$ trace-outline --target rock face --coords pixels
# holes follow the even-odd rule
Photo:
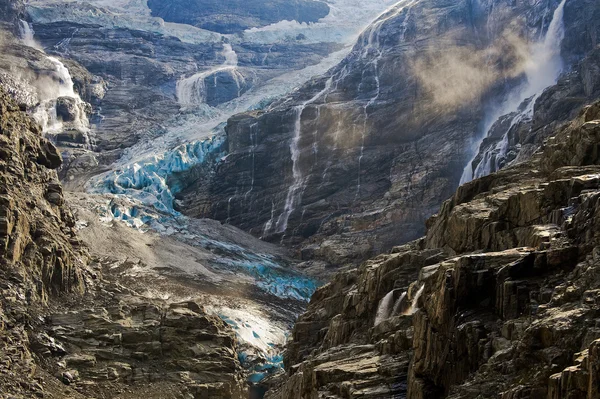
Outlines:
[[[598,146],[600,142],[600,102],[585,108],[571,123],[558,129],[528,161],[463,185],[428,222],[426,236],[363,264],[359,269],[340,274],[314,294],[307,312],[298,320],[286,358],[288,375],[280,386],[268,395],[272,398],[312,398],[321,397],[360,398],[400,397],[417,398],[593,398],[598,397],[597,348],[600,336],[596,299],[600,282],[597,277],[599,266],[598,218],[600,191]]]
[[[134,393],[131,397],[141,397],[145,385],[151,384],[156,392],[149,397],[173,397],[184,394],[196,398],[247,398],[247,389],[236,353],[236,337],[231,328],[217,316],[207,314],[204,308],[194,301],[166,304],[159,300],[150,301],[137,295],[121,286],[109,284],[106,288],[99,291],[79,310],[66,309],[50,315],[46,334],[37,335],[63,344],[60,353],[54,353],[42,340],[40,344],[47,354],[60,357],[58,375],[65,384],[74,386],[79,392],[93,396],[112,395],[120,386]],[[98,309],[97,303],[106,303],[105,307]]]
[[[5,278],[14,274],[23,284],[28,283],[26,291],[29,298],[34,301],[46,302],[49,293],[70,292],[80,292],[83,288],[83,280],[80,271],[84,257],[77,248],[78,242],[73,230],[74,220],[69,211],[63,207],[64,201],[61,187],[55,171],[61,164],[61,158],[55,147],[46,139],[42,137],[40,129],[31,118],[24,114],[2,89],[1,95],[2,141],[2,201],[1,219],[2,229],[2,257],[6,263]]]
[[[56,172],[62,161],[57,149],[41,133],[40,127],[0,87],[0,256],[2,267],[0,274],[0,355],[0,392],[13,398],[50,397],[80,398],[112,395],[127,389],[127,397],[166,398],[170,397],[219,398],[241,399],[247,397],[247,387],[236,351],[237,340],[233,330],[218,317],[208,314],[202,306],[192,301],[180,302],[152,300],[121,284],[123,277],[114,275],[115,261],[95,259],[88,268],[90,257],[75,233],[75,219],[65,205],[62,188]]]
[[[237,33],[249,28],[260,27],[281,21],[296,21],[302,23],[308,23],[315,22],[329,13],[329,6],[324,2],[309,0],[301,0],[287,1],[275,0],[263,1],[259,0],[241,1],[233,1],[225,4],[214,0],[209,1],[203,0],[188,1],[176,0],[166,2],[158,0],[150,0],[148,4],[154,16],[160,17],[167,21],[188,24],[201,28],[222,33]]]
[[[354,48],[344,61],[323,76],[314,79],[287,98],[277,102],[266,110],[237,115],[229,119],[226,129],[229,155],[216,169],[215,174],[196,180],[192,178],[180,195],[182,211],[189,215],[211,217],[231,223],[266,239],[292,245],[303,259],[322,261],[329,265],[357,262],[422,235],[424,222],[457,187],[471,147],[491,106],[507,96],[523,80],[523,49],[545,35],[557,1],[530,4],[492,1],[451,1],[426,0],[397,4],[363,32]],[[565,7],[565,43],[580,37],[582,45],[563,51],[569,67],[577,63],[595,47],[597,23],[580,17],[582,9],[590,10],[589,15],[598,11],[597,4],[580,0],[568,2]],[[561,118],[572,117],[584,100],[567,84],[560,96],[571,105]],[[536,107],[536,124],[558,118],[559,107],[549,108],[552,100],[544,107]],[[577,81],[590,74],[594,67],[579,71]]]
[[[2,24],[2,28],[16,33],[18,24],[17,25],[17,21],[23,17],[25,13],[25,9],[23,1],[9,0],[2,0],[0,3],[0,23]]]
[[[74,233],[74,218],[64,206],[63,194],[55,169],[61,165],[61,158],[56,149],[49,141],[42,137],[40,129],[31,118],[21,111],[0,87],[0,188],[0,254],[2,269],[0,273],[2,296],[0,304],[0,352],[3,360],[0,366],[0,383],[4,394],[15,394],[22,390],[37,390],[38,383],[28,379],[35,371],[35,364],[28,347],[28,337],[25,327],[48,301],[51,296],[70,293],[81,293],[85,287],[82,269],[86,256]]]
[[[565,74],[559,78],[557,84],[542,93],[537,94],[529,105],[525,102],[521,105],[520,110],[501,117],[493,124],[480,145],[477,154],[471,162],[470,169],[474,172],[479,171],[480,176],[497,170],[505,166],[527,159],[551,133],[557,125],[575,117],[582,105],[598,98],[600,91],[600,81],[598,77],[599,60],[598,39],[600,32],[600,25],[597,21],[600,16],[600,10],[589,1],[565,2],[565,36],[563,40],[562,55],[566,62]],[[531,107],[529,113],[522,110]]]
[[[141,147],[171,130],[183,127],[189,131],[196,129],[199,122],[205,122],[222,112],[214,108],[236,99],[258,84],[293,70],[316,64],[332,52],[341,48],[341,44],[330,42],[308,42],[294,38],[282,40],[252,42],[242,36],[227,36],[186,25],[167,23],[160,18],[152,18],[147,4],[124,4],[120,2],[100,7],[97,2],[37,1],[28,2],[26,10],[20,17],[29,21],[36,40],[45,52],[61,59],[70,71],[78,94],[94,107],[90,119],[90,135],[94,137],[93,144],[87,151],[74,150],[70,137],[58,137],[57,144],[66,160],[60,176],[68,189],[81,190],[89,178],[104,171],[136,144]],[[201,101],[189,104],[178,95],[179,82],[205,73],[207,78],[202,84],[205,95]],[[232,18],[236,11],[221,1],[218,5],[222,17]],[[308,1],[304,3],[326,9],[314,15],[316,19],[327,14],[328,8],[322,3]],[[235,68],[225,53],[227,44],[236,61]],[[188,15],[198,7],[190,8],[186,3],[180,11]],[[226,73],[220,67],[225,64],[236,70],[234,74]],[[197,134],[204,137],[212,132],[208,129]],[[251,106],[259,107],[258,100]],[[280,10],[293,10],[289,6]]]

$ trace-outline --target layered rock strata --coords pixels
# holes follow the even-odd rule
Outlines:
[[[122,394],[128,398],[208,397],[241,398],[247,397],[247,386],[236,352],[237,340],[233,330],[218,317],[209,314],[195,301],[178,302],[152,299],[120,284],[126,279],[116,273],[117,260],[93,258],[89,266],[90,256],[77,236],[75,219],[67,207],[56,171],[62,161],[57,149],[42,135],[40,127],[0,87],[0,264],[0,296],[0,392],[13,398],[50,397],[80,398]]]
[[[598,199],[600,195],[598,146],[600,142],[600,103],[586,108],[569,124],[557,130],[528,161],[463,185],[428,223],[425,237],[365,263],[358,269],[338,275],[314,295],[307,311],[298,321],[286,357],[288,375],[280,387],[269,394],[273,398],[380,398],[384,397],[433,398],[594,398],[598,396],[597,347],[600,336],[596,298],[598,289]]]

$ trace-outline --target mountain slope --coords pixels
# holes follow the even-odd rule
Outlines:
[[[501,103],[515,95],[527,81],[526,73],[532,60],[537,60],[534,48],[548,36],[553,17],[561,2],[512,3],[501,1],[460,1],[424,0],[420,1],[402,1],[392,7],[362,33],[351,53],[338,65],[265,110],[237,115],[229,119],[226,129],[228,157],[209,176],[191,173],[180,178],[186,186],[178,196],[182,201],[180,209],[188,215],[209,217],[229,222],[265,239],[291,245],[302,259],[316,261],[315,266],[338,266],[363,260],[422,234],[424,222],[457,187],[484,125]],[[565,61],[564,70],[574,71],[569,82],[585,80],[594,67],[577,75],[578,63],[596,46],[598,5],[584,0],[566,2],[560,21],[564,26],[564,43],[579,42],[577,46],[561,46],[558,35],[554,41]],[[531,104],[536,127],[572,117],[585,102],[597,97],[597,90],[586,93],[563,84],[551,100]],[[559,97],[570,107],[551,107]],[[523,133],[523,145],[530,142]]]
[[[596,295],[600,287],[598,277],[598,237],[599,185],[600,102],[584,109],[570,124],[560,129],[528,161],[461,186],[453,197],[444,203],[439,214],[428,220],[427,236],[365,263],[360,268],[337,276],[314,295],[307,311],[297,322],[286,358],[288,375],[279,389],[268,397],[293,399],[318,397],[355,398],[405,397],[414,398],[594,398],[600,393],[598,346],[600,341]]]

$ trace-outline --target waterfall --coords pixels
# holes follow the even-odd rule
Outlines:
[[[400,310],[402,310],[402,306],[404,305],[404,301],[407,295],[406,291],[401,294],[401,295],[396,301],[393,308],[391,315],[392,316],[398,315],[404,313]]]
[[[463,184],[475,178],[481,177],[496,171],[501,167],[501,161],[505,159],[509,146],[508,136],[512,128],[520,122],[532,118],[536,101],[546,88],[555,85],[563,68],[563,61],[561,55],[561,45],[565,35],[563,19],[566,0],[562,0],[554,12],[553,17],[543,40],[533,45],[525,69],[526,83],[518,88],[500,108],[495,111],[494,117],[489,120],[493,121],[506,114],[516,112],[511,121],[510,127],[506,130],[500,142],[486,150],[479,164],[473,168],[473,162],[481,150],[482,139],[476,148],[475,155],[466,166],[463,172],[460,183]],[[491,122],[484,130],[487,137],[491,132],[492,126]],[[519,110],[524,102],[526,106]]]
[[[221,54],[225,57],[225,61],[223,65],[232,66],[236,67],[238,64],[238,56],[229,43],[225,43],[223,46],[223,50]]]
[[[361,35],[362,37],[362,45],[364,49],[361,57],[364,58],[369,54],[369,50],[374,49],[378,49],[380,44],[379,39],[381,29],[384,23],[395,18],[396,17],[407,8],[411,9],[413,5],[417,4],[420,0],[401,0],[389,8],[377,17],[374,23],[373,23],[366,28]]]
[[[87,105],[74,90],[74,82],[67,67],[57,58],[50,56],[46,56],[46,59],[52,63],[54,67],[52,82],[40,82],[38,90],[39,104],[32,112],[32,116],[41,126],[44,133],[55,134],[64,130],[64,122],[59,116],[57,112],[57,105],[60,98],[69,98],[74,104],[74,115],[72,115],[73,120],[69,121],[70,127],[83,134],[86,146],[89,148],[93,144],[90,135],[89,122],[86,111]],[[25,45],[33,48],[40,49],[34,38],[34,32],[29,23],[20,19],[20,25],[22,40]]]
[[[296,208],[301,199],[304,184],[307,178],[303,174],[299,164],[300,151],[299,144],[301,138],[302,128],[301,118],[303,112],[307,105],[312,104],[322,96],[329,92],[333,81],[333,76],[326,81],[325,87],[312,98],[294,107],[295,119],[293,137],[289,147],[292,161],[292,171],[293,181],[288,190],[285,203],[284,210],[280,215],[275,225],[277,233],[284,233],[287,229],[288,222],[290,216]],[[271,226],[273,222],[270,219],[265,226]]]
[[[20,28],[21,38],[23,42],[25,45],[30,47],[37,48],[39,47],[37,43],[35,42],[34,35],[35,33],[28,22],[24,20],[20,20]]]
[[[394,289],[387,294],[383,297],[379,303],[374,325],[376,326],[388,318],[390,314],[391,309],[394,304],[393,298],[394,296]]]
[[[410,315],[415,313],[418,308],[418,301],[422,294],[424,290],[424,283],[419,289],[415,295],[411,304],[411,307],[407,310],[405,314]]]
[[[381,29],[385,22],[400,15],[405,9],[407,11],[402,24],[402,38],[403,40],[408,26],[408,21],[412,7],[418,1],[414,0],[410,1],[402,0],[380,16],[378,20],[369,27],[363,34],[363,47],[362,58],[366,58],[373,50],[377,54],[369,64],[372,65],[376,89],[375,94],[368,100],[363,107],[363,127],[361,133],[361,143],[358,160],[358,169],[356,199],[360,197],[361,180],[362,162],[364,155],[365,140],[367,131],[368,112],[368,108],[376,102],[380,95],[379,63],[383,56],[383,52],[380,48],[380,37]],[[362,78],[359,86],[359,90],[362,83]],[[366,70],[363,70],[363,77]]]
[[[212,86],[217,89],[217,77],[219,73],[228,73],[235,83],[237,88],[237,97],[239,97],[246,82],[244,77],[239,71],[237,67],[238,63],[238,56],[229,43],[224,43],[221,54],[225,60],[221,65],[206,71],[197,73],[187,78],[180,79],[176,84],[176,95],[179,103],[184,109],[206,103],[207,99],[207,91],[206,80],[212,76]]]
[[[251,142],[250,151],[252,160],[251,177],[251,181],[249,190],[244,194],[244,201],[246,201],[248,197],[254,188],[255,178],[255,152],[257,145],[257,133],[255,131],[259,123],[253,123],[250,127],[250,144]]]
[[[41,99],[40,104],[34,111],[33,115],[37,122],[41,125],[44,132],[53,134],[58,133],[63,130],[63,121],[57,116],[57,104],[59,99],[64,97],[72,99],[75,105],[73,119],[70,123],[74,129],[84,134],[87,145],[92,145],[89,135],[89,122],[86,112],[86,104],[74,90],[74,83],[68,69],[61,61],[54,57],[47,56],[47,59],[55,66],[54,76],[56,80],[55,85],[46,85],[44,93],[41,93]]]
[[[375,319],[374,326],[376,326],[386,320],[394,316],[412,314],[409,309],[405,309],[407,305],[406,302],[407,292],[403,291],[401,295],[395,300],[396,294],[401,290],[393,289],[381,299],[379,303],[378,308]]]

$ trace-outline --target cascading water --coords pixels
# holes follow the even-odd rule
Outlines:
[[[250,150],[252,162],[251,171],[250,181],[251,180],[250,184],[250,188],[246,192],[244,195],[244,202],[248,197],[254,189],[255,177],[255,153],[257,145],[257,134],[256,130],[258,125],[259,124],[255,123],[250,126],[250,141],[251,143]]]
[[[374,325],[376,326],[385,320],[389,317],[390,311],[394,304],[393,298],[394,296],[394,290],[392,290],[382,298],[379,304],[375,319]]]
[[[89,121],[86,112],[87,105],[74,90],[74,83],[67,67],[57,58],[50,56],[46,56],[46,59],[52,63],[54,68],[51,82],[44,81],[40,83],[38,91],[39,105],[33,110],[32,115],[36,121],[40,124],[44,133],[51,134],[55,134],[63,131],[65,127],[62,118],[58,115],[57,106],[59,99],[64,98],[73,105],[69,119],[69,128],[73,129],[83,134],[85,142],[88,148],[93,144],[90,136]],[[34,32],[29,23],[21,19],[20,23],[22,42],[27,46],[43,51],[35,41],[34,36]]]
[[[221,54],[225,59],[222,65],[207,71],[197,73],[187,78],[180,79],[176,85],[176,93],[178,101],[182,108],[187,108],[203,104],[207,102],[208,87],[206,85],[207,80],[212,77],[212,85],[215,90],[218,86],[218,75],[222,73],[228,74],[236,85],[236,97],[240,96],[246,83],[244,76],[240,73],[237,67],[239,58],[229,43],[224,43]]]
[[[405,299],[407,295],[406,291],[405,293],[404,291],[399,298],[396,301],[393,308],[391,316],[392,315],[397,315],[402,313],[401,311],[402,307],[404,304]]]
[[[405,314],[410,315],[415,313],[418,308],[418,301],[421,296],[422,296],[424,289],[424,284],[423,284],[416,293],[414,297],[410,307],[405,313]]]
[[[546,88],[555,84],[563,68],[563,62],[561,56],[561,45],[565,34],[563,22],[564,10],[566,0],[562,0],[554,12],[553,17],[543,41],[533,45],[525,68],[525,72],[527,80],[525,84],[517,88],[509,98],[494,114],[490,121],[494,122],[500,117],[509,113],[515,112],[508,129],[504,133],[500,142],[491,146],[485,150],[480,162],[473,168],[472,164],[480,151],[483,139],[478,143],[475,155],[466,166],[463,172],[460,183],[463,184],[475,178],[481,177],[496,171],[501,167],[509,148],[509,134],[512,128],[520,122],[525,121],[532,118],[536,101]],[[493,123],[489,123],[484,130],[487,137],[490,133]]]
[[[407,10],[402,27],[402,38],[403,40],[408,26],[408,21],[412,7],[418,1],[414,0],[410,1],[402,0],[380,16],[378,20],[363,33],[363,50],[361,57],[364,59],[375,51],[376,55],[369,64],[373,70],[373,75],[375,82],[375,94],[365,104],[363,108],[363,127],[361,133],[361,143],[358,160],[358,171],[356,197],[360,196],[362,164],[364,153],[365,140],[367,131],[368,113],[368,108],[376,102],[380,95],[379,63],[383,56],[383,52],[380,46],[380,38],[381,30],[385,22],[390,20],[398,16],[403,12]],[[362,78],[359,87],[364,83]],[[363,76],[367,69],[363,70]]]
[[[28,22],[24,20],[20,20],[20,28],[21,38],[24,44],[30,47],[37,48],[38,48],[38,44],[35,41],[34,36],[35,32],[33,30],[31,26]]]
[[[299,144],[301,137],[302,129],[302,125],[301,121],[303,112],[307,105],[311,104],[330,91],[332,85],[333,77],[327,80],[324,88],[312,98],[295,107],[294,108],[295,115],[294,134],[290,146],[290,151],[292,163],[292,169],[293,181],[291,186],[289,187],[283,212],[280,215],[275,225],[277,233],[284,233],[287,229],[288,221],[290,216],[300,202],[304,185],[306,178],[303,174],[299,164],[300,149]],[[273,222],[270,219],[264,227],[271,226]]]
[[[407,293],[405,290],[395,301],[394,299],[399,290],[395,289],[386,294],[379,303],[378,308],[375,319],[374,326],[376,326],[386,320],[394,316],[412,314],[409,307],[409,309],[405,310],[407,305],[406,302]]]
[[[74,84],[71,76],[67,68],[61,61],[54,57],[48,56],[47,58],[55,67],[53,84],[46,86],[44,91],[40,95],[40,104],[34,111],[33,115],[36,120],[42,126],[44,133],[55,134],[61,132],[64,128],[63,122],[57,114],[57,105],[60,98],[68,98],[74,103],[72,119],[70,122],[71,127],[85,135],[87,144],[92,145],[91,140],[89,137],[89,122],[86,112],[86,105],[74,90]]]

